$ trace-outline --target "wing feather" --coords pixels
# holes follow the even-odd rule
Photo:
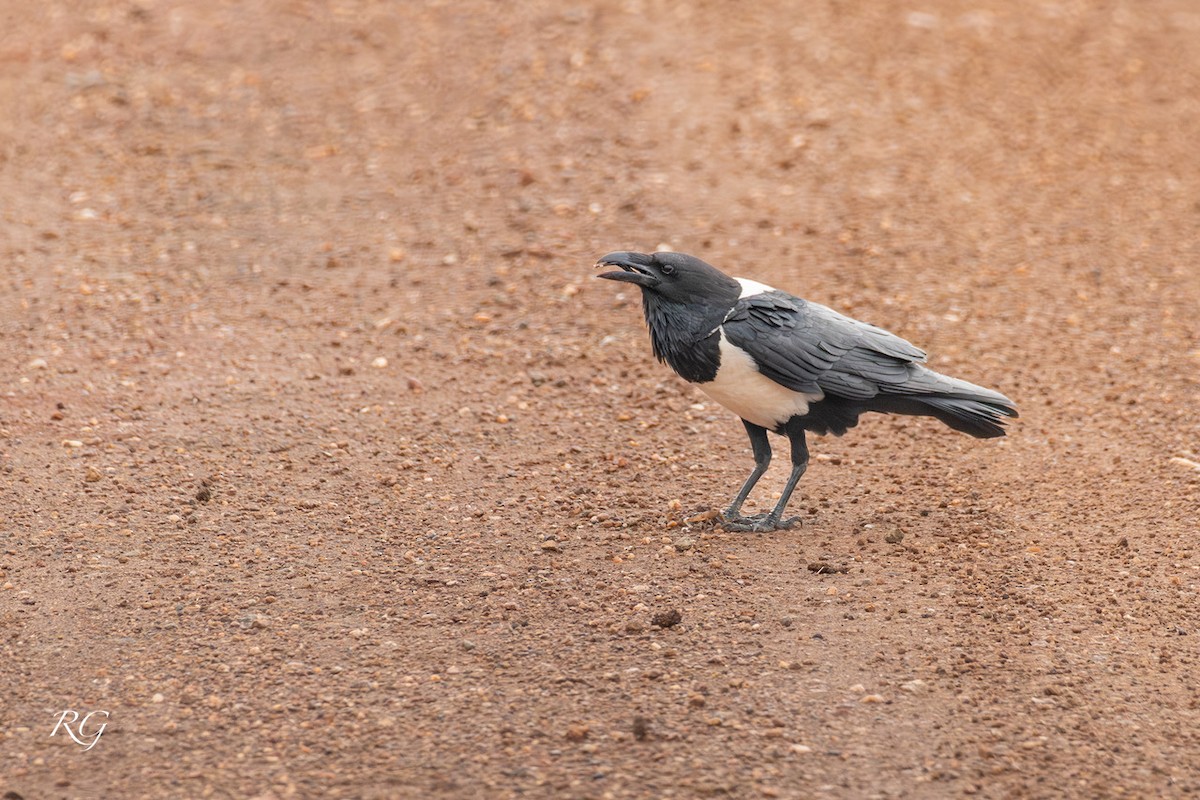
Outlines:
[[[776,290],[742,298],[726,317],[723,327],[729,341],[750,354],[763,375],[793,390],[807,393],[822,392],[860,400],[870,399],[882,392],[897,392],[916,375],[926,371],[917,365],[925,360],[925,353],[908,342],[878,327],[854,320],[831,309]]]

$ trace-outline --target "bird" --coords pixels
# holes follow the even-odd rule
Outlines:
[[[1005,419],[1019,417],[1015,403],[1001,393],[928,369],[925,352],[893,333],[751,279],[731,277],[697,257],[682,253],[617,251],[601,257],[596,267],[619,267],[596,277],[639,286],[654,357],[743,420],[755,465],[731,503],[720,515],[723,528],[732,531],[767,532],[792,528],[800,518],[783,516],[810,459],[806,433],[844,435],[867,412],[934,417],[953,429],[981,439],[1005,436]],[[770,463],[773,454],[768,431],[789,439],[792,468],[781,496],[770,512],[744,516],[742,506]]]

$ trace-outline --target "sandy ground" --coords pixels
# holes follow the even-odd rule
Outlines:
[[[6,2],[0,11],[0,794],[17,798],[1175,797],[1200,793],[1200,720],[1197,523],[1200,512],[1200,11],[1193,2],[670,2],[524,3],[506,14],[487,2]],[[636,295],[591,276],[599,254],[666,245],[887,327],[929,350],[935,368],[1006,391],[1023,410],[1008,439],[978,442],[927,420],[872,417],[845,438],[814,438],[815,461],[793,502],[804,528],[767,535],[725,534],[703,517],[729,500],[751,465],[740,423],[652,360]],[[55,726],[63,711],[99,712],[108,725],[89,751]],[[787,472],[780,457],[750,506],[772,503]]]

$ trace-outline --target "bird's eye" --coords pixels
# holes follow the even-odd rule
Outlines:
[[[663,264],[661,267],[661,272],[665,275],[671,275],[675,273],[675,268],[670,264]]]

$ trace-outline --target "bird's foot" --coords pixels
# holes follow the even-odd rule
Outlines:
[[[740,514],[731,514],[727,512],[722,514],[721,520],[723,528],[728,531],[741,532],[768,532],[791,529],[800,522],[800,517],[792,517],[783,520],[771,513],[763,513],[751,516],[744,516]]]

